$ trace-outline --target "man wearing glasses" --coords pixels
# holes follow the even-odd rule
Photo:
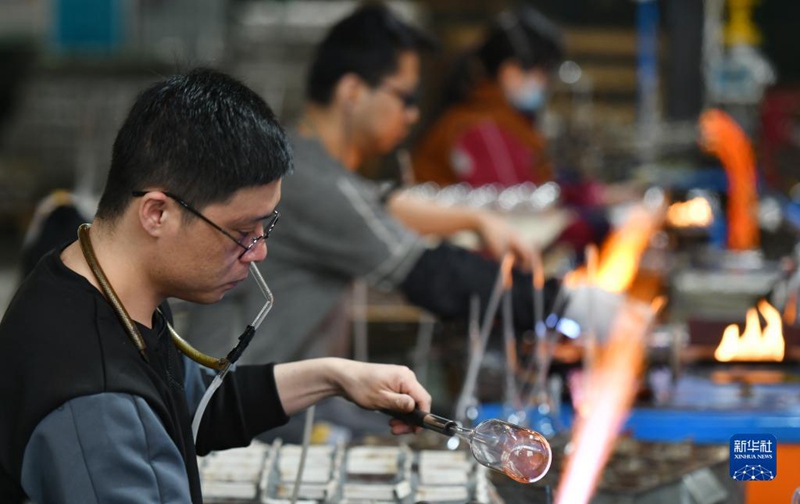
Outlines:
[[[430,397],[407,368],[353,362],[330,358],[286,364],[243,366],[229,373],[202,416],[195,443],[189,422],[207,386],[198,364],[180,355],[166,299],[170,297],[212,304],[248,277],[249,265],[267,258],[267,242],[277,223],[282,180],[293,166],[286,136],[267,105],[255,93],[228,76],[209,70],[199,70],[154,84],[136,100],[115,141],[110,172],[94,221],[79,229],[79,240],[46,255],[20,287],[0,324],[0,352],[7,357],[0,374],[0,502],[19,502],[26,496],[35,502],[202,503],[196,454],[248,444],[255,435],[286,422],[289,416],[328,396],[342,395],[366,409],[430,409]],[[409,427],[393,419],[394,433],[410,432]]]
[[[378,287],[400,290],[411,302],[445,318],[467,319],[471,294],[477,293],[485,307],[499,266],[496,260],[509,250],[524,264],[529,265],[533,247],[522,242],[502,219],[486,212],[444,207],[392,193],[387,195],[379,185],[356,174],[357,167],[393,150],[407,135],[420,114],[417,101],[420,76],[420,53],[434,47],[428,36],[397,18],[385,5],[366,4],[333,26],[318,47],[308,74],[306,109],[296,129],[289,134],[295,155],[296,170],[284,180],[281,210],[288,229],[282,230],[282,239],[271,247],[271,258],[262,268],[282,306],[280,312],[271,316],[269,325],[243,358],[246,362],[287,361],[306,356],[347,355],[348,318],[347,313],[348,293],[353,280],[361,278]],[[235,320],[237,310],[244,306],[244,313],[255,311],[262,298],[252,286],[243,286],[221,305],[197,307],[190,318],[187,337],[205,349],[218,349],[235,337],[234,329],[211,321]],[[422,235],[446,236],[460,230],[473,230],[480,236],[494,261],[446,243],[430,249]],[[516,271],[514,284],[515,322],[520,332],[533,327],[531,277]]]

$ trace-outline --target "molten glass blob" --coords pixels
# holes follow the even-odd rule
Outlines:
[[[456,436],[468,442],[473,455],[478,462],[485,466],[503,473],[512,479],[521,483],[534,483],[546,475],[550,467],[552,459],[552,451],[546,438],[537,432],[527,429],[496,419],[491,419],[481,423],[472,430],[460,427],[454,427],[453,432]]]

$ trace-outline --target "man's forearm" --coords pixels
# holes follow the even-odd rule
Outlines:
[[[329,358],[320,358],[275,365],[274,370],[277,389],[285,412],[290,416],[305,409],[321,400],[342,393],[334,377],[342,364],[341,359]]]
[[[442,236],[447,236],[463,230],[478,231],[480,227],[480,213],[469,208],[453,207],[445,207],[433,202],[414,197],[401,192],[393,195],[388,200],[387,207],[392,215],[406,226],[420,234],[430,234]]]
[[[415,405],[425,410],[431,406],[431,397],[407,367],[387,364],[368,363],[336,358],[322,358],[283,364],[275,366],[275,379],[284,409],[288,414],[296,413],[323,399],[339,394],[365,409],[390,409],[400,411],[410,411]],[[408,430],[393,428],[393,432],[402,433]]]

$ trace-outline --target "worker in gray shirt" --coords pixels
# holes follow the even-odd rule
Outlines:
[[[280,208],[282,219],[279,239],[270,248],[270,259],[261,266],[279,307],[262,328],[242,360],[252,362],[290,360],[294,358],[347,353],[347,295],[354,279],[364,279],[374,286],[400,290],[410,302],[444,318],[466,319],[472,293],[480,295],[484,307],[498,271],[497,259],[510,250],[519,260],[518,264],[529,264],[532,251],[502,219],[488,212],[462,208],[447,208],[397,192],[389,194],[355,171],[363,162],[391,151],[403,140],[419,117],[417,100],[420,72],[420,52],[434,47],[432,41],[420,31],[398,19],[383,5],[367,4],[335,25],[321,42],[309,72],[304,116],[290,135],[296,172],[285,178]],[[258,311],[259,293],[243,285],[222,303],[193,309],[189,320],[188,339],[210,353],[224,348],[209,347],[210,342],[230,341],[240,323]],[[521,331],[532,328],[531,275],[515,271],[515,325]],[[430,247],[424,235],[446,236],[461,230],[475,230],[493,259],[445,243]],[[215,334],[225,321],[231,322],[229,334]]]

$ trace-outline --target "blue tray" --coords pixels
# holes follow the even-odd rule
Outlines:
[[[623,428],[636,439],[647,441],[670,442],[689,440],[699,444],[713,444],[728,443],[731,435],[747,433],[764,433],[774,435],[779,443],[800,444],[800,384],[753,385],[746,399],[741,399],[738,385],[719,385],[700,377],[685,377],[680,380],[669,403],[659,407],[638,407],[633,409]],[[477,421],[503,417],[501,404],[482,404]],[[561,421],[567,427],[571,425],[573,418],[572,407],[563,404],[561,411]]]

